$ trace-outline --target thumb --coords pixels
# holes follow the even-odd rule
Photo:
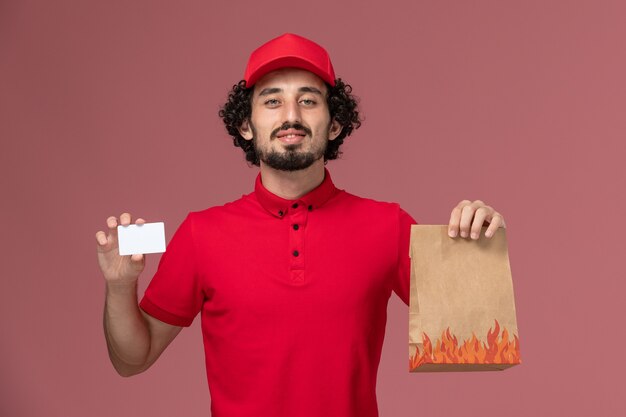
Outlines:
[[[138,269],[142,269],[144,265],[145,261],[145,256],[142,254],[135,254],[131,255],[131,264],[134,268]]]

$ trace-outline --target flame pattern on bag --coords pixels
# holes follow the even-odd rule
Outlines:
[[[434,349],[431,341],[427,334],[423,332],[423,347],[421,351],[419,345],[414,356],[409,358],[409,370],[411,371],[422,365],[431,363],[438,364],[517,364],[521,363],[520,357],[519,340],[517,335],[513,335],[513,340],[509,340],[509,333],[504,327],[500,336],[500,325],[495,319],[495,330],[489,329],[487,336],[487,343],[481,342],[472,332],[472,338],[459,345],[457,337],[451,334],[449,327],[443,332],[441,338],[436,340]]]

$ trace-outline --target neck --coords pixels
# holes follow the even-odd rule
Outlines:
[[[268,166],[261,161],[260,170],[262,183],[265,188],[272,193],[282,198],[289,200],[295,200],[306,194],[321,184],[324,179],[324,169],[323,158],[321,158],[305,169],[296,171],[283,171],[274,169]]]

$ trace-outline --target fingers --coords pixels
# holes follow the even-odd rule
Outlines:
[[[486,221],[489,225],[484,235],[488,238],[492,237],[499,227],[504,227],[504,218],[492,208],[480,200],[472,202],[468,200],[463,200],[453,209],[451,214],[448,233],[450,237],[456,237],[459,233],[462,238],[470,237],[474,240],[478,240]]]
[[[470,220],[471,224],[470,229],[470,235],[472,239],[477,240],[480,236],[484,223],[494,210],[488,206],[483,206],[475,209],[473,223],[471,219]]]
[[[96,240],[99,246],[103,246],[107,244],[107,239],[106,234],[102,231],[98,231],[95,235]]]
[[[130,213],[124,212],[126,213],[121,214],[120,217],[120,225],[125,226],[126,226],[130,225],[132,221],[132,217]],[[145,220],[141,218],[137,218],[135,222],[135,224],[144,224]]]
[[[453,208],[449,222],[449,229],[448,233],[450,237],[455,237],[458,235],[462,217],[462,212],[465,206],[466,206],[472,203],[468,200],[462,200],[457,206]]]
[[[496,232],[499,227],[505,227],[503,218],[500,214],[496,212],[492,217],[491,223],[489,225],[485,234],[485,236],[489,238],[493,236]]]
[[[137,268],[142,268],[143,266],[144,260],[145,258],[143,254],[134,254],[132,255],[131,256],[131,263]]]
[[[472,219],[474,212],[477,209],[471,205],[463,207],[461,211],[460,228],[460,236],[464,238],[468,237]]]
[[[115,248],[117,245],[117,231],[118,221],[115,216],[109,216],[106,220],[108,231],[108,235],[103,231],[98,231],[95,235],[96,240],[99,248],[104,248],[108,245]],[[125,226],[129,225],[132,220],[131,213],[125,212],[120,215],[119,222],[120,225]],[[137,224],[145,224],[146,221],[142,218],[138,218],[135,222]],[[143,256],[133,260],[140,262],[143,262]]]
[[[95,236],[98,246],[98,250],[103,249],[111,249],[106,246],[110,246],[117,241],[117,219],[113,216],[111,216],[106,220],[108,235],[103,231],[96,232]]]
[[[130,224],[131,222],[131,216],[130,214],[125,212],[126,213],[124,213],[120,215],[120,223],[122,226],[126,226]]]
[[[490,237],[492,237],[500,227],[505,228],[504,219],[500,213],[496,212],[495,212],[492,217],[491,222],[485,233],[485,236]]]

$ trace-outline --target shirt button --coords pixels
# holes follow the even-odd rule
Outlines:
[[[295,202],[292,206],[292,208],[296,209],[298,206],[297,202],[296,204]]]
[[[293,227],[294,230],[298,230],[299,229],[299,225],[298,224],[294,224]]]
[[[278,215],[282,217],[284,213],[283,212],[281,209],[279,212],[278,210]]]
[[[300,256],[299,255],[299,252],[296,250],[293,251],[293,256],[296,257]]]
[[[312,211],[313,207],[312,205],[309,205],[308,208],[309,211]]]

